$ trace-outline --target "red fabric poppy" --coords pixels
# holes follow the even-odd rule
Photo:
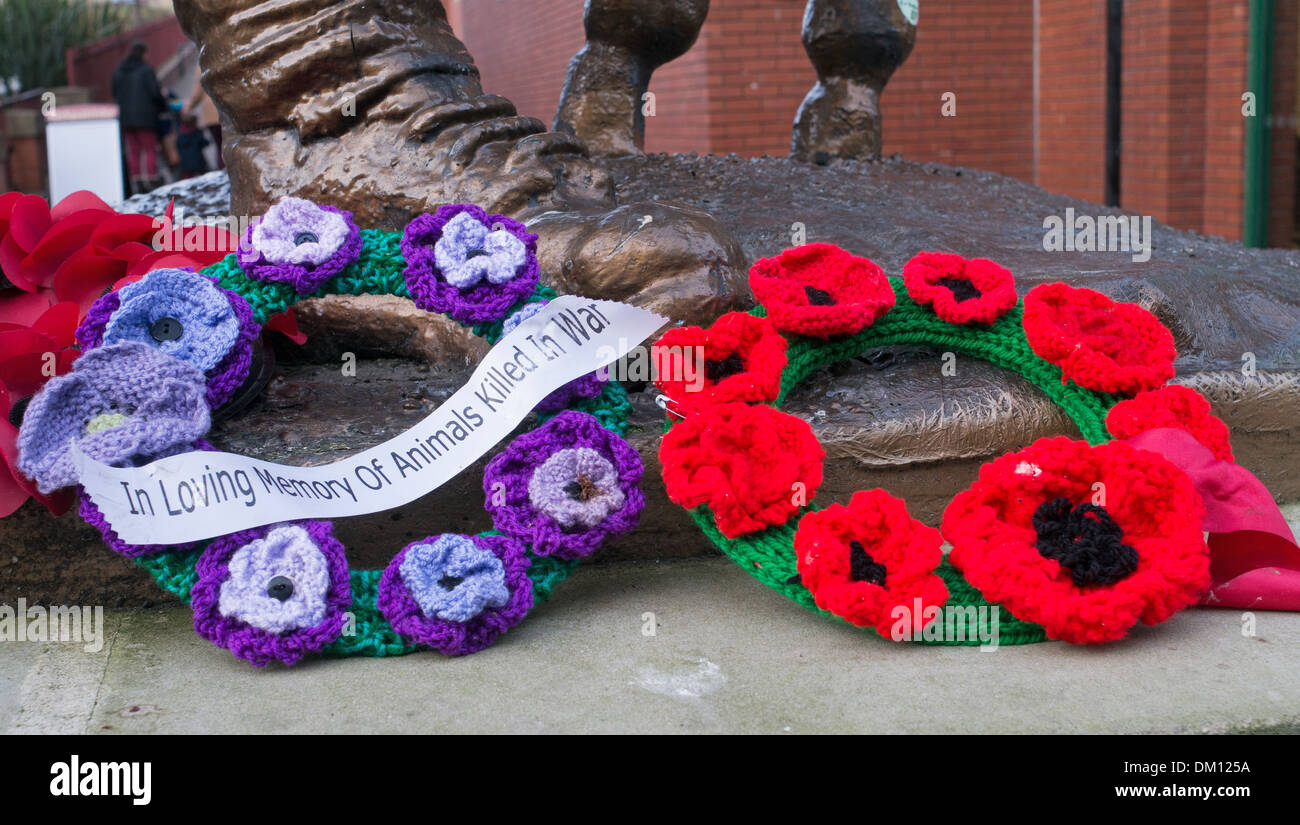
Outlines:
[[[1036,286],[1025,296],[1023,324],[1028,343],[1039,356],[1063,369],[1063,382],[1070,379],[1082,387],[1098,391],[1131,395],[1160,387],[1175,374],[1173,363],[1176,355],[1172,333],[1150,312],[1136,305],[1117,302],[1099,292],[1058,282]]]
[[[947,602],[948,590],[935,571],[942,559],[940,531],[912,519],[903,501],[879,489],[854,493],[848,506],[834,504],[824,510],[808,513],[800,520],[793,543],[797,558],[797,567],[803,583],[812,594],[818,607],[861,627],[874,627],[881,636],[889,639],[898,621],[894,608],[903,606],[911,617],[920,607],[920,617]]]
[[[1205,508],[1190,479],[1172,463],[1155,453],[1117,441],[1098,446],[1062,437],[1040,440],[1018,452],[1006,454],[981,468],[978,481],[953,499],[943,515],[942,533],[954,546],[948,558],[987,600],[1002,604],[1018,619],[1041,625],[1049,637],[1075,643],[1098,643],[1119,639],[1138,621],[1154,625],[1195,602],[1210,584],[1209,555],[1200,528]]]
[[[990,325],[1018,303],[1012,272],[989,259],[967,259],[957,254],[937,252],[920,252],[903,267],[903,278],[908,294],[918,304],[929,306],[940,319],[953,324],[976,323]]]
[[[775,257],[759,259],[750,269],[749,282],[756,299],[763,305],[776,328],[785,332],[821,338],[858,333],[889,311],[895,305],[895,297],[888,278],[880,267],[868,259],[854,256],[839,247],[825,243],[815,243],[788,250]]]
[[[719,530],[730,539],[784,523],[813,497],[822,480],[824,452],[807,422],[768,406],[731,402],[702,408],[671,428],[662,441],[659,452],[668,498],[688,510],[708,504]]]
[[[657,368],[656,385],[673,400],[680,411],[686,412],[716,403],[736,401],[753,402],[774,401],[779,395],[781,374],[786,364],[786,341],[775,329],[769,320],[738,312],[731,312],[720,317],[707,330],[696,327],[683,327],[669,330],[652,346],[653,362]]]
[[[1183,430],[1212,452],[1215,458],[1230,462],[1234,461],[1229,439],[1229,429],[1223,421],[1212,414],[1209,402],[1196,390],[1186,386],[1170,384],[1156,390],[1140,393],[1136,397],[1118,402],[1109,412],[1106,419],[1107,429],[1114,438],[1125,440],[1147,431],[1160,428],[1174,428]]]

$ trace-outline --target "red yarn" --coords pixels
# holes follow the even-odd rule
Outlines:
[[[1190,479],[1160,455],[1117,441],[1094,447],[1082,442],[1060,437],[1040,440],[1020,452],[1006,454],[981,468],[978,481],[956,496],[945,511],[941,532],[954,547],[948,558],[989,601],[1004,605],[1017,618],[1042,625],[1049,637],[1076,643],[1097,643],[1121,639],[1138,620],[1154,625],[1195,602],[1210,583],[1208,553],[1201,530],[1204,506]],[[1099,504],[1123,531],[1122,542],[1138,552],[1136,571],[1110,585],[1077,587],[1066,567],[1040,553],[1032,518],[1040,505],[1059,498]]]
[[[804,585],[812,593],[818,607],[859,626],[872,626],[883,638],[892,638],[892,630],[899,620],[894,616],[896,606],[905,606],[910,617],[920,601],[920,616],[925,617],[930,607],[940,607],[947,601],[948,590],[935,571],[942,559],[940,532],[911,518],[903,501],[879,489],[854,493],[848,506],[834,504],[824,510],[807,513],[800,521],[794,539],[798,570]],[[884,567],[883,583],[854,577],[854,550],[864,551],[867,556],[860,556]]]
[[[1070,378],[1080,386],[1097,391],[1132,395],[1159,387],[1174,376],[1175,351],[1173,336],[1152,313],[1136,305],[1116,302],[1099,292],[1058,282],[1036,286],[1025,296],[1023,324],[1028,343],[1039,356],[1061,368],[1064,382]]]
[[[658,368],[657,386],[674,401],[680,411],[686,412],[716,403],[736,401],[753,402],[774,401],[779,394],[781,373],[785,366],[787,342],[766,319],[739,312],[730,312],[722,316],[707,330],[696,327],[685,327],[669,330],[653,345],[654,363]],[[738,362],[739,370],[717,380],[708,377],[727,367],[729,360]]]
[[[688,510],[708,503],[720,531],[729,539],[784,523],[813,497],[821,482],[824,451],[806,422],[768,406],[733,402],[704,407],[674,426],[663,438],[659,453],[668,498]]]
[[[1169,427],[1184,430],[1213,453],[1216,458],[1230,462],[1235,461],[1229,441],[1229,429],[1223,421],[1212,414],[1209,402],[1196,390],[1185,386],[1171,384],[1156,390],[1140,393],[1136,397],[1117,403],[1106,416],[1106,427],[1115,439],[1127,439],[1149,430]]]
[[[903,278],[908,294],[916,303],[930,306],[939,319],[954,324],[978,323],[990,325],[1018,303],[1012,272],[989,259],[967,259],[957,254],[937,252],[920,252],[903,267]],[[948,280],[967,282],[978,292],[978,296],[960,300],[949,286],[939,283]]]
[[[895,297],[888,279],[881,268],[868,259],[854,256],[833,244],[815,243],[784,251],[778,257],[758,259],[750,269],[749,284],[756,298],[765,308],[774,325],[781,331],[822,338],[859,332],[889,311],[895,305]]]

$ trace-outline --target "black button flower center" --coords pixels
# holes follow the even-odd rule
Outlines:
[[[810,305],[821,306],[830,306],[836,303],[830,292],[810,286],[804,286],[805,294]]]
[[[738,353],[733,352],[724,359],[705,360],[705,376],[710,381],[716,383],[730,376],[744,371],[744,362]]]
[[[303,231],[295,234],[293,241],[294,241],[295,246],[298,246],[310,243],[318,243],[319,241],[318,236],[311,232]]]
[[[935,283],[950,290],[957,302],[980,298],[982,295],[981,291],[972,284],[969,280],[958,278],[944,278]]]
[[[448,575],[444,575],[438,580],[437,584],[445,590],[449,591],[453,590],[464,581],[464,577]]]
[[[288,600],[293,594],[294,589],[292,581],[288,578],[284,576],[276,576],[270,580],[267,589],[267,595],[282,602]]]
[[[579,475],[575,481],[569,483],[564,489],[566,494],[571,498],[578,501],[586,502],[604,493],[587,475]]]
[[[1123,531],[1104,508],[1090,503],[1073,506],[1069,499],[1062,497],[1040,504],[1033,517],[1033,525],[1038,536],[1036,546],[1042,556],[1056,561],[1069,571],[1075,585],[1080,588],[1110,586],[1132,575],[1138,567],[1138,555],[1136,550],[1122,542]]]
[[[150,327],[150,335],[158,342],[172,341],[181,338],[183,333],[183,325],[178,319],[168,316],[164,316],[153,322]]]
[[[855,581],[862,581],[883,586],[887,572],[885,566],[875,561],[867,552],[861,543],[855,539],[849,542],[850,552],[850,580]]]

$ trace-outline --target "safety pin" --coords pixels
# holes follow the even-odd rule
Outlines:
[[[672,399],[664,394],[658,394],[655,399],[655,403],[668,414],[680,419],[684,420],[686,416],[680,410]]]

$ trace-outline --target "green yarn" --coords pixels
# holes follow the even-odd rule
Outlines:
[[[773,406],[779,407],[796,387],[817,370],[877,348],[898,345],[920,345],[975,357],[1021,375],[1065,411],[1091,445],[1111,440],[1105,426],[1106,415],[1118,399],[1112,395],[1091,391],[1071,381],[1063,382],[1060,368],[1040,358],[1030,347],[1022,327],[1023,306],[1019,303],[990,326],[949,324],[910,298],[901,278],[889,278],[896,302],[891,311],[860,333],[828,341],[804,336],[787,336],[787,362],[781,377],[779,394]],[[840,617],[820,609],[798,574],[793,542],[800,517],[819,508],[809,505],[785,523],[732,539],[720,533],[707,504],[690,511],[693,518],[708,538],[737,564],[765,585],[806,608],[843,621]],[[1017,619],[998,604],[987,602],[945,558],[936,571],[949,589],[946,607],[963,608],[940,613],[946,624],[940,640],[912,639],[910,643],[952,646],[979,646],[982,631],[986,638],[994,629],[990,625],[996,615],[996,636],[998,645],[1016,645],[1046,641],[1047,635],[1041,626]],[[763,306],[756,306],[749,314],[766,318]],[[665,432],[675,423],[670,416],[665,425]]]

